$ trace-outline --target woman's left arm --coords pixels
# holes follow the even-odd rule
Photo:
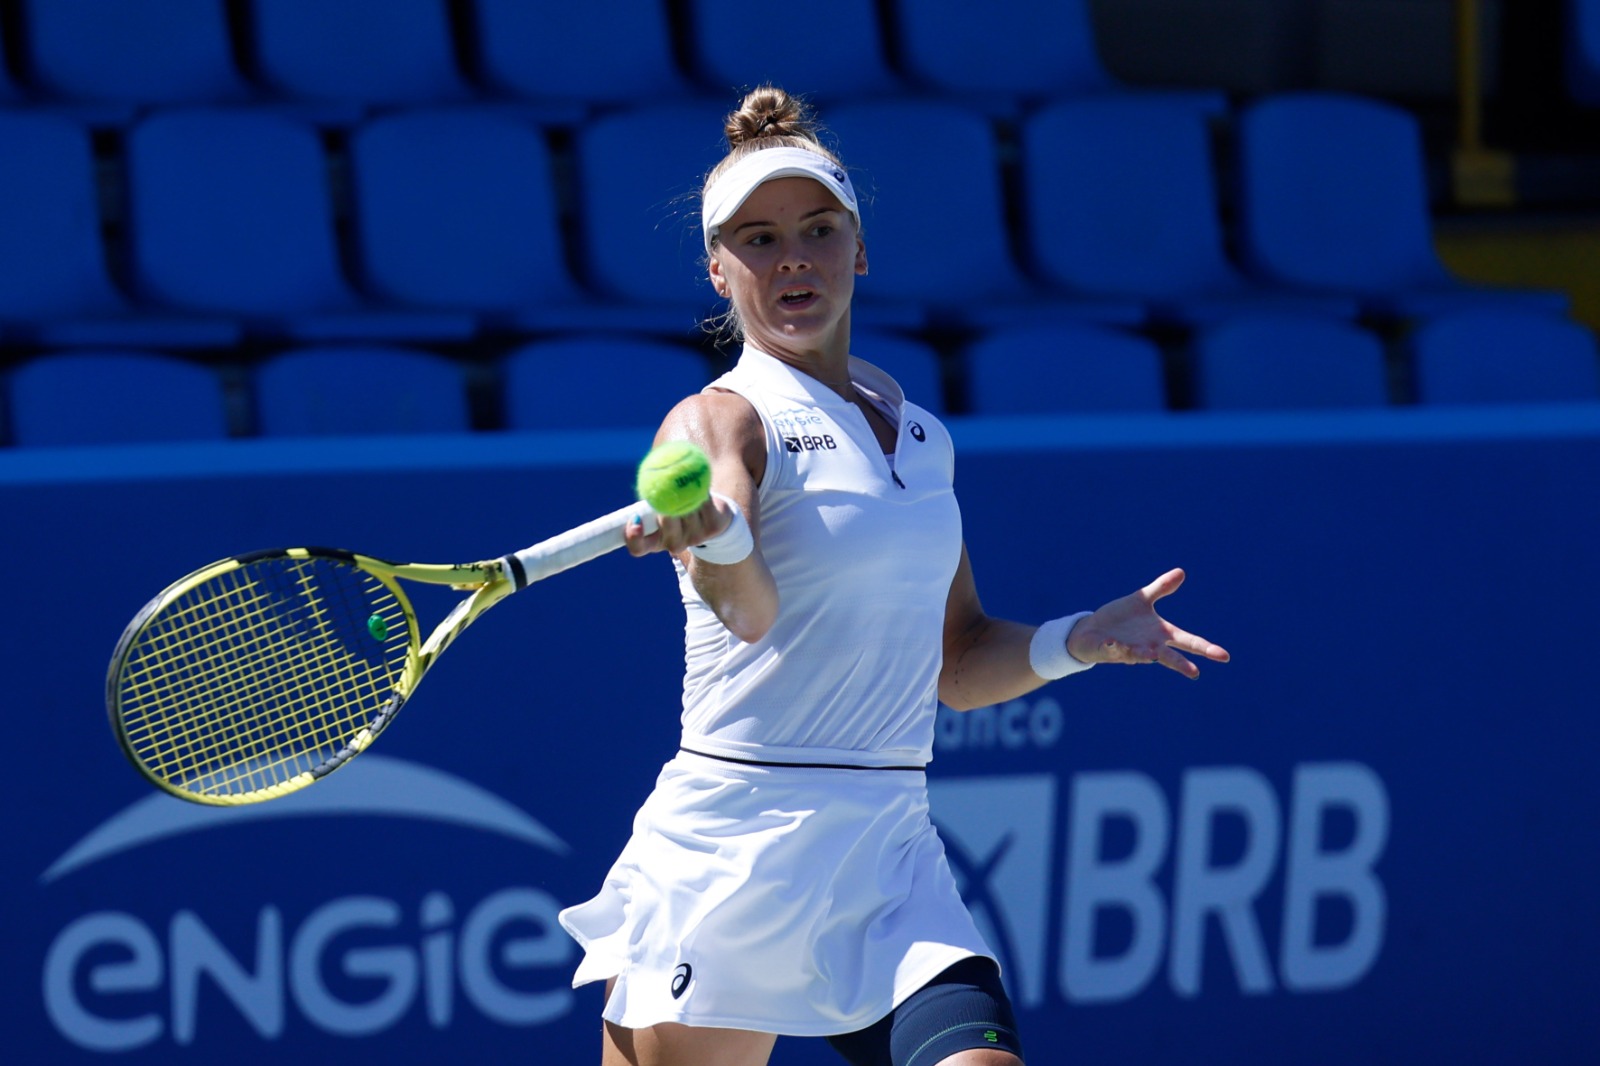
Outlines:
[[[965,546],[949,592],[944,625],[944,659],[939,681],[939,699],[954,710],[967,710],[1015,699],[1043,685],[1048,679],[1035,671],[1029,651],[1038,627],[987,616],[981,605]],[[1178,589],[1186,576],[1181,569],[1173,569],[1142,588],[1109,603],[1079,620],[1065,637],[1067,652],[1083,664],[1112,663],[1135,664],[1156,662],[1190,678],[1198,677],[1199,669],[1183,652],[1218,662],[1229,662],[1229,653],[1222,647],[1170,624],[1157,613],[1155,603]]]

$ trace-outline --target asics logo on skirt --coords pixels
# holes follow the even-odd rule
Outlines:
[[[671,993],[674,999],[680,998],[686,991],[693,974],[692,966],[684,962],[675,969],[671,985]]]

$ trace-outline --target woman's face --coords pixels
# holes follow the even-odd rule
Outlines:
[[[762,183],[721,228],[710,262],[710,277],[719,294],[732,299],[747,338],[773,355],[823,350],[840,344],[848,354],[850,305],[855,275],[867,273],[865,251],[855,222],[836,197],[818,182],[804,177],[786,177]]]

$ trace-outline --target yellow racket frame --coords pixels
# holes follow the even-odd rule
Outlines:
[[[258,552],[220,560],[179,579],[145,605],[125,629],[113,654],[107,676],[107,710],[120,747],[143,776],[160,789],[187,801],[223,806],[254,803],[286,795],[323,778],[371,744],[411,696],[434,661],[483,612],[513,592],[624,546],[627,525],[654,534],[659,524],[648,502],[637,501],[498,559],[462,564],[397,563],[338,549],[299,547]],[[269,634],[276,643],[254,659],[229,663],[225,656],[228,633],[214,629],[194,643],[180,644],[185,630],[205,630],[199,613],[208,604],[187,605],[184,598],[209,585],[267,564],[310,565],[320,562],[351,568],[375,584],[385,610],[382,642],[395,641],[380,679],[363,678],[358,668],[309,654],[272,662],[274,653],[297,646],[297,634]],[[304,691],[306,700],[363,704],[369,711],[346,716],[313,747],[279,742],[297,735],[282,707],[260,706],[263,691],[285,703],[283,693]],[[469,592],[422,642],[413,607],[399,585],[400,581],[445,585]],[[208,746],[183,757],[158,752],[157,730],[185,738],[209,729],[216,731]],[[204,787],[205,774],[236,773],[261,777],[244,788]],[[163,639],[183,656],[145,662],[144,649]],[[254,616],[240,609],[235,616],[262,624],[269,608],[261,607]],[[213,611],[222,616],[238,604],[222,604]],[[252,770],[246,765],[270,756],[265,766]],[[183,622],[185,609],[196,617]]]
[[[217,561],[176,581],[146,604],[122,633],[108,669],[107,706],[113,730],[125,755],[148,781],[169,794],[201,804],[229,806],[260,802],[298,791],[334,771],[370,745],[417,688],[430,665],[471,622],[514,589],[500,561],[452,565],[395,563],[338,549],[297,547],[258,552]],[[384,655],[378,665],[343,650],[328,633],[325,615],[337,605],[323,603],[310,569],[338,565],[361,575],[375,618],[382,618]],[[414,608],[398,582],[405,580],[472,590],[423,642]],[[280,597],[262,587],[255,574],[264,569],[291,570],[306,568],[292,621],[269,600]],[[289,630],[306,627],[307,617],[325,640],[309,640]],[[229,636],[234,621],[253,625],[248,640]]]

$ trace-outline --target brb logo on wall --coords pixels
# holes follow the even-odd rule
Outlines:
[[[1371,768],[1351,761],[1293,766],[1287,795],[1280,795],[1262,772],[1246,766],[1197,767],[1184,771],[1172,797],[1151,776],[1132,770],[1080,772],[1063,781],[1053,774],[983,776],[930,781],[932,811],[963,896],[1003,965],[1012,994],[1022,1008],[1043,1007],[1051,997],[1078,1004],[1122,1002],[1146,991],[1165,973],[1166,985],[1180,998],[1200,996],[1207,953],[1222,952],[1240,990],[1247,994],[1334,991],[1361,981],[1379,957],[1385,936],[1386,894],[1375,868],[1388,838],[1389,804],[1383,782]],[[1281,906],[1277,944],[1270,943],[1257,908]],[[1059,942],[1051,951],[1051,919],[1058,918]],[[1066,818],[1057,819],[1060,800],[1065,799]]]
[[[520,883],[506,872],[524,868],[547,873],[549,859],[569,856],[569,846],[528,813],[474,784],[415,763],[369,753],[356,768],[273,803],[223,810],[193,806],[152,794],[110,818],[59,857],[39,878],[47,897],[100,901],[70,908],[43,953],[40,980],[45,1014],[60,1037],[87,1051],[115,1053],[166,1043],[191,1046],[223,1032],[251,1031],[261,1041],[453,1030],[465,1025],[530,1027],[550,1024],[573,1010],[570,976],[577,949],[555,921],[562,904],[546,889]],[[503,854],[490,874],[474,859],[497,849]],[[362,843],[374,831],[389,834],[382,844]],[[394,846],[399,833],[417,847]],[[529,862],[528,847],[545,857]]]

